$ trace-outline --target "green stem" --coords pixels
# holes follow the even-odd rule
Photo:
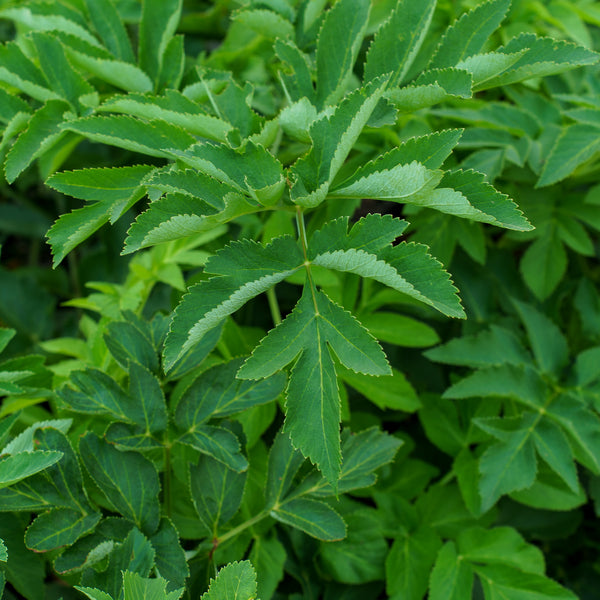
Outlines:
[[[274,286],[267,291],[267,296],[270,310],[273,321],[275,326],[279,325],[282,321],[281,313],[279,308]]]
[[[312,277],[311,268],[311,264],[308,258],[307,249],[308,244],[303,214],[299,206],[298,208],[297,206],[296,217],[299,239],[300,239],[305,260],[304,265],[307,272],[307,276],[313,299],[316,314],[319,314],[316,296],[316,289]]]
[[[225,533],[221,536],[215,539],[216,544],[219,545],[234,537],[246,529],[251,527],[265,518],[269,515],[269,511],[262,511],[253,517],[242,523],[236,527]]]

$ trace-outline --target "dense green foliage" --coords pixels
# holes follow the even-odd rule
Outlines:
[[[600,582],[596,517],[600,510],[600,274],[597,264],[600,223],[600,81],[598,75],[600,11],[593,1],[277,0],[81,0],[0,2],[0,111],[3,176],[0,210],[0,352],[0,591],[4,598],[122,600],[197,598],[208,600],[358,599],[428,600],[562,600],[594,598]]]

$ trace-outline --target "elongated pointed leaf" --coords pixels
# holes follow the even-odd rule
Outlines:
[[[510,0],[489,0],[465,14],[449,28],[442,39],[432,60],[430,66],[438,68],[451,67],[462,60],[480,52],[489,37],[501,23],[510,5]]]
[[[337,512],[325,503],[307,498],[298,498],[274,507],[269,514],[277,520],[285,524],[299,529],[312,537],[325,541],[335,541],[343,539],[346,534],[346,526],[344,521]]]
[[[419,51],[428,31],[436,4],[436,0],[399,0],[395,8],[376,34],[369,48],[364,70],[364,81],[369,81],[383,74],[392,73],[389,83],[390,87],[399,86],[403,81]]]
[[[29,58],[27,58],[15,41],[0,45],[0,80],[24,92],[38,101],[45,102],[51,99],[58,99],[59,95],[48,87],[48,83],[41,71]]]
[[[29,126],[19,137],[13,145],[6,157],[5,170],[7,180],[11,183],[36,159],[55,144],[64,134],[60,127],[68,116],[69,105],[61,100],[50,100],[42,107],[36,111],[29,121]]]
[[[336,104],[343,95],[361,44],[368,21],[370,3],[366,0],[338,0],[334,6],[327,12],[319,33],[316,56],[317,74],[317,86],[316,95],[319,106]]]
[[[315,92],[313,85],[307,57],[292,41],[277,39],[275,42],[274,48],[277,55],[287,68],[286,70],[280,71],[280,75],[285,85],[287,91],[293,101],[297,101],[304,97],[308,98],[311,102],[314,100]],[[291,69],[291,73],[285,72]]]
[[[87,470],[109,501],[124,515],[131,519],[143,530],[151,534],[155,532],[159,523],[159,509],[158,494],[160,488],[156,469],[151,462],[136,452],[121,452],[94,434],[88,432],[80,441],[80,454]]]
[[[86,0],[85,3],[93,25],[108,50],[118,59],[127,62],[134,62],[134,57],[130,42],[124,25],[112,0]]]
[[[167,149],[173,149],[184,150],[195,142],[195,138],[180,128],[162,121],[154,121],[146,122],[126,116],[93,116],[72,121],[63,125],[64,130],[74,131],[91,140],[153,156],[171,158],[171,153]]]
[[[182,7],[182,0],[145,0],[143,4],[139,35],[138,57],[141,66],[156,83],[160,73],[166,48],[178,25]]]
[[[300,452],[294,448],[288,435],[280,431],[276,436],[274,440],[269,454],[266,490],[266,503],[269,508],[279,503],[280,499],[284,497],[292,485],[293,480],[304,461],[304,458]]]
[[[112,112],[121,113],[149,120],[161,120],[177,126],[195,135],[217,141],[224,142],[227,134],[232,128],[230,124],[216,117],[209,115],[198,103],[194,102],[175,90],[167,90],[164,96],[157,96],[149,94],[131,94],[120,96],[114,96],[102,104],[97,110],[103,112]]]
[[[63,508],[40,514],[28,528],[25,537],[25,542],[28,548],[37,552],[44,552],[71,545],[81,537],[95,528],[101,517],[101,513],[82,514],[70,509]]]
[[[264,247],[248,240],[232,243],[210,258],[205,267],[205,272],[220,275],[192,287],[182,301],[176,310],[171,328],[165,344],[165,368],[169,369],[177,359],[224,319],[249,300],[300,269],[304,259],[295,241],[290,237],[279,237]]]

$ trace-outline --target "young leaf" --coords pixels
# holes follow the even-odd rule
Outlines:
[[[265,247],[248,240],[233,243],[221,250],[206,263],[205,272],[219,275],[192,287],[176,309],[171,328],[166,340],[164,353],[165,369],[169,370],[177,359],[181,356],[227,316],[239,308],[249,300],[300,269],[304,260],[297,243],[289,236],[275,239]]]
[[[346,524],[337,512],[328,505],[322,502],[306,498],[297,498],[275,506],[269,514],[280,522],[299,529],[308,535],[324,541],[335,541],[343,539],[346,535]]]
[[[167,581],[161,577],[153,578],[144,578],[137,573],[128,570],[122,572],[123,580],[123,600],[178,600],[183,594],[185,590],[183,588],[174,590],[167,592]]]
[[[257,379],[270,376],[300,355],[293,368],[287,391],[285,431],[289,433],[295,447],[299,449],[317,465],[334,488],[339,477],[341,457],[339,434],[340,406],[335,368],[328,345],[343,365],[356,371],[373,375],[383,375],[389,372],[389,366],[379,345],[354,318],[320,292],[311,293],[307,285],[302,297],[290,315],[264,338],[239,371],[238,377],[246,379]]]
[[[490,0],[466,13],[449,28],[442,39],[431,62],[430,67],[439,68],[455,66],[459,62],[481,51],[490,35],[495,31],[502,21],[510,5],[511,0]]]
[[[119,14],[112,0],[84,0],[92,23],[107,49],[119,60],[126,62],[133,63],[134,59],[133,53],[127,32]]]
[[[369,16],[370,4],[367,0],[338,0],[335,4],[326,14],[319,32],[316,55],[317,79],[316,97],[319,108],[329,105],[335,105],[343,95],[349,79],[352,73],[352,69],[362,42]]]
[[[231,563],[219,570],[215,579],[211,579],[208,591],[202,595],[201,600],[255,600],[257,591],[256,574],[249,560]]]
[[[370,81],[383,74],[392,73],[389,82],[389,87],[396,87],[402,84],[426,37],[436,4],[436,0],[398,0],[395,8],[376,34],[369,48],[364,69],[364,82]]]
[[[294,164],[289,172],[294,181],[291,191],[292,200],[301,206],[312,207],[319,205],[325,198],[334,178],[342,166],[363,128],[366,124],[383,94],[386,81],[378,78],[364,87],[356,90],[347,96],[336,108],[330,117],[324,116],[313,123],[309,132],[313,144],[311,150]]]
[[[157,530],[159,522],[159,508],[158,495],[160,488],[156,469],[152,463],[137,452],[121,452],[91,432],[87,432],[80,440],[80,453],[86,469],[112,505],[124,515],[134,521],[139,528],[151,535]]]
[[[170,40],[175,32],[181,16],[182,0],[144,0],[142,7],[142,16],[140,24],[139,35],[138,55],[141,68],[149,75],[154,82],[158,83],[160,72],[162,68],[165,51]]]

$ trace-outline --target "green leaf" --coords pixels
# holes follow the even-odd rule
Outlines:
[[[554,225],[550,225],[544,231],[540,231],[540,235],[526,250],[520,262],[520,270],[527,285],[538,299],[544,300],[553,292],[565,274],[567,263],[567,254],[560,237],[556,234]]]
[[[146,578],[142,577],[137,573],[129,571],[123,571],[123,600],[177,600],[185,593],[183,588],[167,592],[167,581],[161,577],[153,578]]]
[[[234,12],[231,16],[232,20],[244,27],[253,31],[269,39],[283,38],[290,38],[294,36],[294,28],[291,22],[287,19],[281,16],[272,10],[260,9],[246,9],[248,8]]]
[[[529,33],[524,33],[508,42],[505,46],[499,48],[496,52],[508,55],[512,54],[518,56],[517,60],[508,66],[495,76],[487,78],[485,82],[474,85],[474,91],[479,91],[493,87],[503,86],[534,77],[544,77],[570,70],[578,66],[594,64],[598,61],[598,54],[580,46],[571,43],[553,39],[549,37],[539,38]]]
[[[568,361],[569,350],[567,344],[567,340],[560,330],[550,319],[527,304],[514,300],[512,301],[525,327],[534,356],[542,372],[550,374],[558,374]]]
[[[292,180],[291,197],[296,204],[308,208],[317,206],[324,200],[335,176],[339,171],[383,94],[385,83],[379,78],[348,95],[335,109],[331,117],[324,116],[312,123],[309,132],[313,144],[310,151],[296,162],[290,170]],[[341,4],[350,4],[348,1]]]
[[[267,478],[266,489],[266,503],[267,507],[272,507],[279,504],[281,498],[285,496],[291,487],[295,476],[305,460],[300,451],[294,448],[288,435],[280,431],[275,437],[269,453]]]
[[[298,498],[275,505],[269,514],[278,521],[295,528],[299,529],[308,535],[324,541],[335,541],[343,539],[346,535],[346,524],[339,514],[327,504],[316,500],[305,498]]]
[[[165,369],[169,370],[178,359],[227,316],[237,310],[250,299],[267,290],[301,268],[304,259],[296,242],[289,235],[275,239],[264,247],[250,240],[236,241],[222,249],[207,261],[204,272],[219,275],[192,287],[176,309],[170,331],[166,339],[164,355]]]
[[[472,567],[465,561],[460,560],[457,551],[455,543],[449,540],[438,553],[433,570],[431,573],[430,586],[430,600],[460,600],[463,598],[471,597],[474,577]]]
[[[179,127],[192,134],[220,142],[224,142],[228,133],[232,128],[230,124],[219,118],[209,115],[201,105],[189,99],[181,93],[172,89],[166,91],[162,97],[151,94],[140,94],[114,95],[101,105],[96,111],[121,113],[149,120],[160,120]]]
[[[410,413],[414,412],[421,407],[420,401],[413,387],[402,372],[392,368],[392,374],[383,376],[375,377],[354,372],[348,369],[338,368],[339,377],[347,384],[383,410],[387,409],[398,410]]]
[[[287,556],[285,548],[274,533],[270,533],[259,537],[255,537],[251,552],[249,558],[257,573],[257,598],[271,598],[273,595],[279,583],[284,577],[284,566]]]
[[[157,471],[151,462],[135,451],[121,452],[90,431],[81,438],[79,447],[82,459],[87,470],[112,505],[121,513],[134,521],[138,527],[149,534],[154,533],[159,526],[159,509],[158,494],[160,489]]]
[[[317,78],[316,99],[320,108],[326,105],[335,105],[341,98],[346,90],[353,66],[361,46],[367,25],[370,8],[370,3],[366,0],[340,0],[326,13],[318,36],[316,56]]]
[[[203,372],[185,391],[181,397],[176,409],[175,422],[182,429],[194,428],[212,417],[224,417],[258,405],[274,401],[283,391],[286,380],[284,373],[278,373],[259,382],[253,381],[241,381],[236,379],[236,375],[243,361],[242,359],[235,359],[224,364],[217,365]]]
[[[59,96],[48,88],[48,83],[41,71],[29,58],[27,58],[19,46],[14,42],[10,42],[0,46],[0,81],[1,81],[22,91],[33,98],[41,102],[45,102],[52,99],[58,99]]]
[[[573,395],[560,394],[547,407],[547,416],[556,422],[567,436],[576,459],[596,474],[600,474],[600,420],[596,414],[587,408],[581,400]]]
[[[137,425],[142,426],[144,435],[157,434],[166,430],[168,422],[167,407],[160,381],[145,367],[135,362],[129,362],[129,395],[132,400],[132,407],[135,407],[135,413],[131,410],[131,416]]]
[[[315,91],[313,85],[307,56],[302,52],[298,48],[292,41],[277,39],[274,44],[274,48],[277,55],[282,62],[287,68],[279,71],[280,76],[285,86],[285,88],[291,100],[295,102],[304,98],[308,98],[310,104],[314,101]]]
[[[155,551],[155,566],[161,576],[168,581],[167,589],[170,590],[184,586],[186,578],[190,575],[185,554],[180,542],[178,533],[171,521],[167,518],[162,517],[158,531],[149,538],[151,544]],[[157,597],[163,599],[164,595]],[[179,598],[176,594],[174,597]]]
[[[6,487],[18,482],[47,468],[59,461],[63,455],[61,452],[51,451],[37,451],[35,452],[23,452],[0,458],[0,488]]]
[[[386,579],[386,590],[389,597],[394,599],[421,600],[427,590],[429,574],[441,542],[439,538],[429,526],[422,526],[414,531],[404,532],[396,537],[385,561]]]
[[[358,489],[369,487],[375,484],[377,480],[376,470],[393,461],[398,449],[403,445],[402,441],[373,427],[357,433],[351,433],[348,429],[344,429],[341,439],[343,460],[340,476],[337,487],[337,493],[346,493]],[[335,495],[335,491],[326,479],[318,473],[312,473],[304,479],[301,485],[295,493],[308,493],[315,497],[329,497]]]
[[[46,104],[36,111],[29,121],[29,126],[19,137],[8,152],[5,163],[5,172],[7,181],[11,183],[34,161],[55,144],[64,134],[60,127],[63,123],[69,111],[69,105],[61,100],[49,100]]]
[[[575,595],[555,582],[541,575],[532,573],[526,573],[500,565],[476,566],[474,568],[482,584],[485,596],[491,600],[498,600],[506,598],[513,600],[577,600]]]
[[[386,73],[392,73],[389,83],[390,88],[402,84],[420,49],[426,37],[436,4],[436,0],[399,0],[387,19],[376,33],[368,51],[364,69],[364,81],[366,82]]]
[[[537,469],[537,463],[532,435],[532,430],[537,417],[532,413],[525,413],[522,418],[509,419],[505,418],[505,422],[510,421],[513,428],[510,435],[506,435],[506,440],[490,446],[481,457],[479,465],[481,476],[479,487],[482,501],[482,510],[485,511],[492,507],[501,495],[517,490],[522,490],[532,485],[535,480]]]
[[[15,117],[19,113],[23,113],[27,114],[31,112],[29,105],[19,97],[9,93],[3,89],[0,89],[0,120],[6,124],[9,124]]]
[[[146,174],[152,171],[151,167],[141,166],[98,169],[87,169],[76,171],[57,173],[48,179],[47,184],[60,192],[89,201],[95,202],[61,216],[55,223],[47,234],[54,256],[53,266],[57,266],[71,250],[97,230],[108,221],[114,223],[136,202],[145,195],[145,189],[141,183]]]
[[[510,5],[510,0],[491,0],[478,6],[462,16],[447,31],[439,44],[429,67],[441,68],[454,66],[459,62],[481,51],[489,37],[497,28],[503,20]]]
[[[240,443],[236,435],[227,429],[220,427],[204,425],[200,425],[193,428],[178,439],[179,442],[188,445],[202,453],[212,457],[234,471],[238,473],[245,471],[248,467],[248,463],[245,457],[241,454],[240,447]]]
[[[137,528],[132,528],[124,539],[120,536],[122,543],[116,544],[109,555],[108,564],[104,571],[97,571],[93,568],[85,570],[81,579],[82,585],[107,590],[113,598],[117,599],[121,597],[121,591],[123,587],[123,580],[122,571],[128,571],[135,572],[144,577],[148,576],[154,563],[155,553],[153,548],[149,541]]]
[[[285,431],[289,432],[293,444],[316,464],[331,483],[337,481],[340,471],[339,421],[340,417],[339,399],[335,369],[328,344],[343,365],[356,371],[376,375],[389,374],[389,366],[379,345],[354,318],[320,292],[311,293],[307,285],[302,297],[290,315],[264,338],[239,371],[238,377],[253,379],[266,377],[279,370],[300,355],[293,368],[287,390]]]
[[[240,506],[246,482],[247,472],[239,473],[228,468],[223,464],[208,456],[201,456],[198,465],[190,465],[190,489],[193,503],[199,518],[206,530],[206,535],[216,537],[220,527],[228,522],[236,513]]]
[[[25,542],[28,548],[36,552],[44,552],[71,545],[78,539],[95,528],[101,517],[101,513],[82,514],[69,508],[60,508],[39,515],[28,528],[25,535]]]
[[[64,123],[62,129],[78,133],[94,142],[98,142],[157,157],[171,158],[172,153],[166,149],[184,150],[195,142],[195,138],[181,128],[163,121],[155,120],[146,122],[127,116],[91,116]]]
[[[140,66],[156,84],[163,65],[164,54],[171,38],[175,32],[180,20],[182,5],[182,0],[144,0],[142,7],[142,16],[139,31],[139,37],[138,54]]]
[[[388,549],[388,544],[384,538],[379,518],[375,510],[365,508],[353,512],[346,516],[348,527],[348,536],[345,540],[338,542],[329,542],[321,545],[320,554],[320,561],[334,580],[353,585],[384,579],[384,564]]]
[[[387,91],[385,96],[397,110],[403,113],[413,112],[456,97],[461,98],[470,98],[472,94],[472,76],[466,69],[446,68],[444,69],[433,69],[423,73],[409,85],[402,88],[395,88]]]
[[[4,489],[0,489],[0,505],[3,510],[28,511],[43,511],[55,507],[70,508],[81,513],[88,513],[92,511],[83,488],[82,478],[78,460],[65,434],[51,425],[40,429],[35,432],[38,451],[62,455],[62,458],[42,471],[25,480]]]
[[[483,563],[487,565],[505,565],[521,571],[543,575],[544,569],[544,557],[539,548],[526,542],[516,530],[510,527],[495,527],[491,529],[485,529],[481,527],[473,527],[462,531],[457,538],[457,543],[462,559],[475,564]]]
[[[24,6],[5,7],[0,13],[4,17],[22,25],[29,30],[44,32],[49,31],[59,31],[79,37],[91,44],[99,44],[93,35],[84,27],[85,23],[79,12],[65,5],[53,6],[49,3],[39,2],[32,2]]]
[[[210,581],[209,588],[207,592],[203,594],[201,600],[255,600],[257,591],[256,574],[249,560],[231,563],[220,569],[216,577]]]
[[[283,193],[285,182],[281,163],[266,149],[252,142],[247,142],[242,149],[235,150],[226,146],[207,143],[196,144],[184,151],[174,151],[173,155],[188,164],[243,193],[249,196],[258,203],[268,206],[277,202]]]
[[[144,93],[152,90],[153,85],[148,75],[135,65],[119,60],[114,60],[106,56],[103,52],[99,52],[92,47],[79,45],[75,46],[70,39],[64,46],[70,61],[77,67],[88,72],[95,77],[116,87],[126,91]]]
[[[77,112],[83,107],[80,101],[81,97],[92,93],[94,89],[71,65],[67,59],[62,45],[56,37],[45,33],[32,33],[31,36],[39,58],[40,67],[51,87],[60,97],[65,99]]]
[[[6,546],[3,540],[1,538],[0,540],[0,562],[7,562],[8,558],[8,554]]]
[[[127,62],[134,62],[134,57],[130,42],[124,25],[115,6],[111,0],[86,0],[85,2],[92,24],[102,40],[106,48],[118,59]]]
[[[476,368],[509,364],[517,366],[530,363],[531,358],[515,334],[508,330],[496,325],[491,325],[489,330],[485,330],[477,334],[453,339],[446,343],[433,349],[428,350],[423,354],[430,360],[446,364],[471,367]]]
[[[570,175],[581,165],[596,155],[600,149],[600,129],[586,124],[577,124],[565,127],[556,141],[544,163],[544,167],[536,187],[544,187],[555,183],[564,179]]]
[[[107,325],[104,335],[104,340],[109,351],[122,368],[128,369],[128,363],[132,361],[140,365],[153,372],[158,371],[158,359],[156,351],[149,337],[132,322],[125,322],[113,321]]]

